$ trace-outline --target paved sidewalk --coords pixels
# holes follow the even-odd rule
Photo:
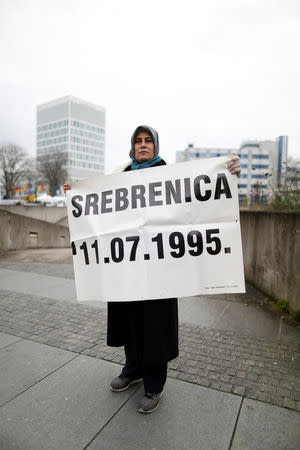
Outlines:
[[[112,448],[138,449],[259,448],[299,448],[300,374],[300,330],[257,308],[257,299],[261,294],[249,286],[247,296],[198,297],[180,300],[180,356],[170,363],[166,393],[157,412],[145,417],[135,411],[142,388],[136,387],[119,394],[111,393],[108,388],[110,379],[118,373],[124,360],[123,349],[106,347],[106,304],[76,304],[72,266],[68,264],[33,264],[30,260],[25,263],[0,263],[0,360],[1,372],[0,395],[1,413],[0,424],[0,448],[39,449]]]
[[[119,373],[120,368],[117,364],[16,337],[0,332],[0,358],[1,370],[0,403],[0,447],[6,450],[77,449],[141,449],[174,450],[221,449],[298,449],[300,444],[299,413],[291,410],[173,379],[167,381],[165,394],[157,411],[150,415],[143,415],[137,412],[138,402],[143,393],[142,386],[132,387],[122,393],[114,393],[109,390],[110,380]]]
[[[289,325],[267,313],[258,309],[256,304],[250,305],[253,288],[249,287],[246,301],[245,296],[229,296],[196,297],[188,299],[181,299],[179,303],[180,331],[180,356],[169,364],[169,376],[225,392],[230,392],[253,399],[291,408],[300,411],[300,330]],[[28,264],[0,264],[0,331],[64,349],[122,364],[124,360],[123,348],[107,347],[105,343],[106,335],[106,304],[100,302],[92,304],[77,303],[72,266],[65,264]],[[230,301],[224,299],[230,297]]]

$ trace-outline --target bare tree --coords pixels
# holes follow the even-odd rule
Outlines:
[[[270,203],[271,208],[277,210],[295,210],[300,211],[300,160],[289,156],[287,164],[285,162],[281,169],[282,173],[284,174],[284,178],[283,182],[277,182],[271,184],[272,196]]]
[[[36,159],[35,157],[31,157],[27,159],[26,164],[26,171],[27,169],[26,178],[26,182],[31,185],[35,185],[37,183],[38,177],[38,173],[36,169]]]
[[[3,185],[5,192],[5,198],[9,199],[13,198],[14,190],[18,183],[23,182],[28,179],[28,175],[31,171],[28,156],[26,152],[19,146],[15,144],[7,144],[0,147],[0,180]]]
[[[62,185],[67,176],[67,171],[65,167],[67,163],[67,155],[68,154],[61,152],[50,155],[45,155],[38,157],[37,162],[37,168],[42,177],[48,183],[50,187],[50,191],[51,195],[55,195],[56,191],[60,185]]]

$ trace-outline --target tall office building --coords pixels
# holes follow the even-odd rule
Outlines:
[[[272,168],[276,166],[276,162],[278,155],[276,141],[246,141],[242,143],[238,152],[241,160],[241,173],[238,182],[239,194],[241,198],[245,198],[254,189],[258,186],[262,193],[265,193],[272,188],[273,184],[277,185],[277,178]]]
[[[66,166],[69,180],[86,178],[104,173],[105,149],[105,108],[88,102],[72,96],[66,96],[37,106],[36,152],[38,162],[40,157],[45,155],[50,158],[56,154],[61,152],[65,153],[67,163]]]
[[[176,156],[176,162],[188,161],[193,159],[223,156],[228,156],[233,152],[237,153],[240,157],[241,173],[238,179],[238,187],[240,200],[250,195],[250,193],[259,188],[261,194],[266,194],[280,183],[285,183],[288,146],[288,136],[281,136],[274,141],[244,141],[238,149],[220,148],[197,148],[190,144],[184,151],[177,151]]]

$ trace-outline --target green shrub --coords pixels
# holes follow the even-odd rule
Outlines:
[[[294,313],[293,314],[293,318],[298,322],[300,322],[300,310],[299,310]]]
[[[290,308],[288,302],[284,300],[278,300],[276,304],[277,308],[279,309],[281,313],[287,313],[287,315],[290,311]]]
[[[300,210],[300,181],[295,177],[290,179],[284,184],[279,184],[273,191],[272,200],[271,198],[270,205],[271,209],[278,210]]]

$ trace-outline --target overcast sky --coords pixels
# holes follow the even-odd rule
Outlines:
[[[238,147],[242,140],[275,138],[280,135],[300,136],[300,0],[149,0],[0,0],[0,141],[8,141],[20,144],[33,154],[35,150],[35,113],[37,104],[70,94],[105,107],[107,111],[106,122],[106,170],[110,171],[127,160],[131,133],[138,124],[149,124],[159,131],[161,156],[174,163],[176,150],[184,149],[188,143],[204,146]],[[291,151],[293,156],[300,156],[300,148],[293,142]]]

